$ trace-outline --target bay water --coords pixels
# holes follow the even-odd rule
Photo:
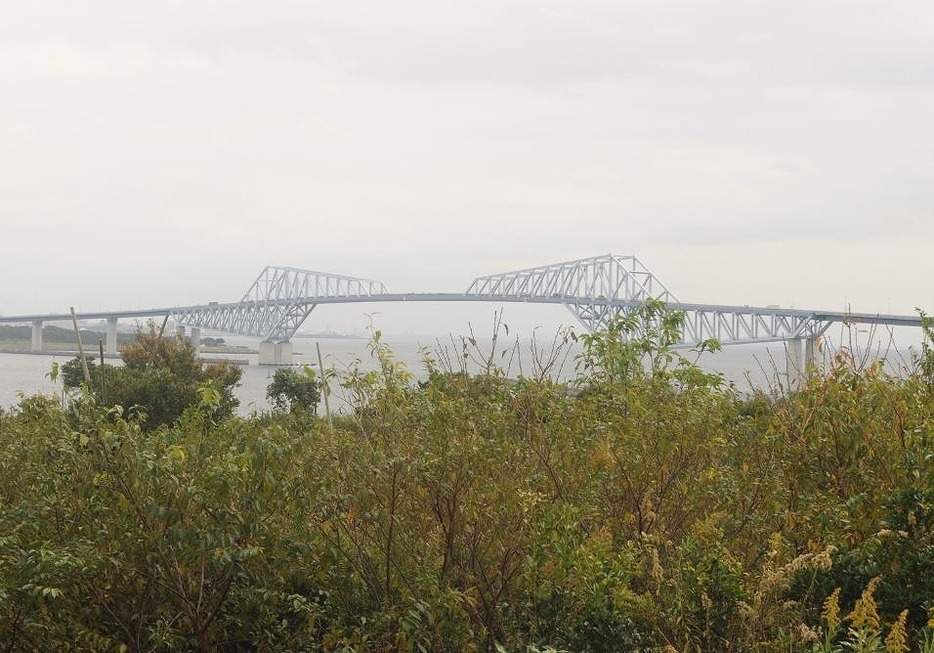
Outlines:
[[[489,359],[510,377],[529,377],[548,376],[565,382],[575,377],[575,358],[580,352],[580,343],[560,339],[503,339],[494,343],[490,339],[470,341],[459,337],[424,337],[401,336],[384,338],[394,358],[401,363],[419,380],[426,378],[425,356],[432,357],[440,366],[456,371],[464,367],[475,373]],[[763,344],[726,346],[719,352],[698,355],[685,351],[681,353],[699,364],[706,371],[719,373],[742,393],[754,390],[775,391],[787,386],[784,343]],[[71,354],[0,353],[0,407],[9,408],[19,402],[21,397],[40,393],[59,397],[62,389],[60,380],[54,382],[50,373],[54,364],[60,365],[72,359]],[[293,339],[294,364],[318,368],[317,348],[320,347],[325,368],[335,370],[339,378],[356,365],[365,370],[377,368],[377,362],[371,354],[372,341],[364,338],[297,338]],[[238,354],[203,354],[204,359],[219,358],[237,359],[244,364],[241,382],[235,392],[240,402],[239,412],[244,415],[270,410],[265,391],[277,367],[258,364],[258,356],[253,353]],[[885,357],[890,371],[899,373],[910,367],[914,350],[905,348],[863,348],[861,356],[867,361],[875,357]],[[339,384],[332,385],[332,410],[347,409]],[[234,336],[224,336],[227,343],[257,349],[259,340]],[[822,354],[826,361],[840,345],[828,345]]]

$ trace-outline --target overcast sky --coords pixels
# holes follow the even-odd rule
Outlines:
[[[265,265],[285,265],[383,280],[394,291],[459,292],[478,276],[610,252],[636,256],[682,301],[902,313],[934,307],[934,5],[929,0],[865,1],[512,0],[460,2],[162,0],[158,2],[41,0],[8,4],[0,26],[0,314],[172,305],[238,299]],[[364,311],[380,311],[390,329],[462,329],[468,319],[486,324],[494,306],[319,308],[305,328],[362,329]],[[507,322],[571,321],[564,313],[507,307]]]

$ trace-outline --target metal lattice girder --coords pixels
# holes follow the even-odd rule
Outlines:
[[[554,301],[557,297],[588,330],[592,331],[605,326],[614,315],[631,311],[649,299],[657,299],[667,303],[677,301],[668,289],[635,257],[609,254],[602,256],[587,258],[477,278],[467,290],[467,295],[488,296],[492,299],[514,299],[518,297],[531,301],[538,300]]]
[[[257,302],[303,300],[343,297],[362,297],[389,293],[383,282],[372,280],[292,268],[267,266],[260,274],[248,290],[241,301],[245,303],[250,301]]]
[[[465,294],[488,296],[492,299],[503,297],[549,298],[561,297],[571,300],[591,300],[604,299],[630,301],[643,301],[652,298],[666,302],[676,301],[671,294],[634,256],[607,255],[594,257],[476,278]]]
[[[383,282],[372,280],[292,268],[267,266],[248,289],[241,302],[194,307],[176,313],[179,324],[241,335],[257,337],[276,342],[289,340],[307,318],[319,301],[340,298],[353,298],[370,297],[389,294]]]
[[[685,316],[682,343],[686,345],[695,345],[712,338],[723,344],[736,344],[760,342],[773,342],[799,338],[814,339],[824,334],[833,322],[818,314],[790,309],[700,305],[675,303],[667,306],[668,310],[681,311]]]
[[[652,298],[664,302],[668,310],[685,312],[685,320],[681,345],[693,346],[712,338],[724,343],[769,342],[801,337],[812,338],[822,335],[832,322],[803,311],[762,308],[681,304],[663,284],[633,256],[608,255],[571,261],[477,278],[468,289],[466,295],[487,296],[491,299],[560,302],[591,332],[606,327],[615,316],[634,312]]]
[[[665,305],[665,310],[684,313],[684,322],[680,344],[684,346],[695,346],[706,340],[715,339],[722,344],[733,344],[774,342],[797,338],[816,338],[824,334],[833,322],[840,321],[840,316],[792,309],[745,307],[718,305],[704,305],[673,302]],[[606,328],[614,317],[632,313],[646,304],[639,301],[586,300],[579,302],[569,302],[564,304],[590,332]],[[643,333],[635,332],[630,337],[639,337]],[[658,323],[650,326],[658,327]]]

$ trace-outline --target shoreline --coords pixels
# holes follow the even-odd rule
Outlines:
[[[5,354],[19,354],[39,356],[58,356],[74,358],[79,356],[77,349],[71,350],[64,349],[60,350],[56,349],[52,350],[48,349],[37,351],[26,349],[6,348],[0,347],[0,353]],[[100,358],[100,354],[96,351],[92,353],[86,351],[85,354],[89,359],[96,359]],[[104,353],[104,359],[121,359],[120,355],[116,354]]]

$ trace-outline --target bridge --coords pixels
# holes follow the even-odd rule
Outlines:
[[[634,310],[650,299],[662,300],[670,310],[684,312],[685,322],[680,344],[689,347],[714,338],[724,345],[787,341],[789,366],[801,371],[813,358],[816,341],[835,323],[859,323],[894,326],[921,327],[921,316],[887,315],[779,308],[685,303],[678,300],[636,257],[609,254],[475,278],[464,293],[393,293],[380,281],[287,267],[266,266],[239,301],[136,310],[75,313],[78,320],[106,320],[106,346],[109,353],[116,353],[118,320],[172,316],[180,329],[189,328],[193,344],[199,344],[201,329],[261,339],[259,359],[261,364],[286,364],[292,361],[291,339],[316,307],[331,304],[394,302],[482,302],[556,304],[566,307],[587,331],[593,331],[605,326],[614,316]],[[72,319],[72,313],[2,316],[0,323],[32,325],[32,351],[41,351],[43,323]]]

